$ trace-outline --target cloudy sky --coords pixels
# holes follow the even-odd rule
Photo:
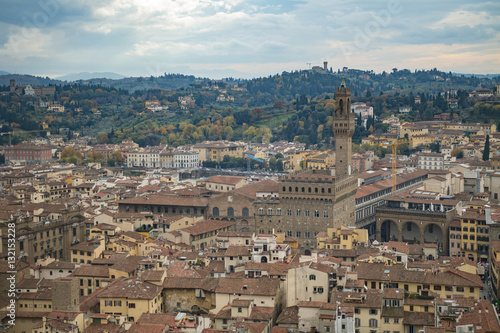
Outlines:
[[[344,67],[382,71],[394,68],[423,69],[437,68],[444,71],[484,74],[500,73],[500,2],[496,0],[486,1],[372,0],[78,0],[0,0],[0,70],[16,73],[41,75],[55,77],[69,73],[90,72],[113,72],[128,76],[156,76],[165,73],[179,73],[216,78],[231,76],[248,78],[307,68],[311,65],[321,65],[325,60],[334,70]]]

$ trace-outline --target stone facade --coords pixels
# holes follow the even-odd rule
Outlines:
[[[79,303],[80,299],[79,292],[78,278],[72,277],[64,277],[62,278],[56,279],[53,281],[52,292],[52,306],[53,310],[70,311],[79,311]]]
[[[181,311],[195,314],[208,313],[211,309],[215,307],[215,288],[217,284],[217,280],[213,279],[187,278],[176,278],[174,277],[165,282],[163,286],[164,305],[165,313],[176,313]]]
[[[40,258],[42,259],[49,256],[57,259],[69,261],[71,257],[70,250],[71,246],[86,239],[85,232],[85,226],[82,208],[76,207],[74,208],[62,209],[60,218],[43,222],[33,222],[33,216],[16,217],[16,255],[33,265]],[[2,237],[2,251],[7,254],[7,224],[0,225]]]
[[[383,207],[376,208],[376,239],[380,241],[386,241],[395,240],[401,242],[405,242],[412,244],[437,243],[438,247],[439,255],[448,255],[449,251],[448,245],[450,225],[457,214],[455,209],[444,211],[425,211],[401,208]]]
[[[357,173],[352,171],[351,163],[352,147],[352,136],[354,129],[354,115],[350,110],[350,88],[345,87],[344,81],[340,88],[336,88],[336,109],[334,115],[334,131],[336,142],[335,158],[336,162],[335,170],[307,170],[302,172],[292,173],[279,178],[279,197],[257,199],[254,203],[255,219],[255,231],[260,233],[283,232],[289,237],[295,237],[302,241],[302,247],[306,252],[316,247],[315,236],[320,232],[326,232],[328,228],[336,228],[342,225],[354,226],[355,222],[355,196],[357,189]]]
[[[355,128],[355,115],[351,110],[351,106],[350,97],[351,93],[350,88],[346,87],[343,79],[341,87],[336,88],[335,98],[336,100],[336,108],[333,117],[333,130],[335,137],[335,144],[336,148],[335,153],[335,161],[336,159],[335,172],[336,176],[351,176],[352,162],[351,164],[352,154],[352,138]]]
[[[230,192],[226,192],[209,199],[208,214],[214,219],[218,219],[236,222],[235,229],[241,231],[247,231],[254,230],[255,224],[255,217],[254,204],[255,198],[251,198],[247,196],[232,191]]]

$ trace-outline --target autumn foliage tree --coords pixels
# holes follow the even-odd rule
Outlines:
[[[76,150],[72,147],[66,147],[61,154],[61,162],[66,163],[81,164],[83,161],[83,154],[79,151]]]

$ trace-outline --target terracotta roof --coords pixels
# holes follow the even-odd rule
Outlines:
[[[140,261],[146,258],[147,257],[137,256],[128,256],[123,260],[116,263],[109,268],[111,268],[120,271],[130,273],[134,271],[139,267]]]
[[[421,306],[431,306],[434,304],[434,300],[433,299],[429,299],[411,298],[405,298],[404,304],[406,305]]]
[[[95,265],[82,265],[74,271],[71,275],[72,276],[77,276],[94,277],[109,278],[109,267],[107,266]]]
[[[120,325],[115,324],[117,323],[110,322],[109,323],[103,324],[96,323],[92,323],[82,332],[85,333],[100,333],[104,332],[111,333],[118,333],[120,329]]]
[[[358,187],[358,191],[356,193],[356,199],[361,198],[374,193],[392,188],[393,184],[393,179],[385,179],[383,180],[379,180],[369,184]],[[397,175],[397,184],[401,184],[407,181],[421,177],[429,173],[427,172],[429,171],[420,169],[413,172],[406,173],[402,173]]]
[[[218,261],[211,260],[209,264],[205,269],[206,270],[210,273],[214,272],[215,273],[225,273],[226,271],[224,262],[222,261],[216,260]]]
[[[90,252],[94,252],[101,244],[101,240],[97,239],[97,240],[88,241],[77,244],[70,247],[71,250],[83,251]]]
[[[18,281],[16,285],[16,289],[37,289],[40,281],[40,279],[28,278],[22,278],[22,279]]]
[[[164,272],[166,271],[159,271],[148,269],[150,270],[147,270],[143,273],[142,278],[145,281],[162,281]]]
[[[234,257],[243,256],[251,256],[252,254],[252,246],[251,246],[230,245],[229,245],[225,253],[225,256],[227,257],[236,256]]]
[[[114,253],[108,258],[97,258],[92,261],[92,265],[106,265],[110,266],[122,261],[127,257],[127,253]]]
[[[263,278],[258,279],[236,278],[220,278],[220,282],[216,290],[217,293],[225,294],[252,295],[273,296],[277,294],[279,287],[280,282],[279,279]]]
[[[240,328],[244,330],[244,332],[249,333],[261,333],[265,332],[265,330],[268,324],[267,322],[262,322],[264,323],[256,322],[244,321],[242,322],[237,322],[232,325],[238,332],[239,327]]]
[[[176,314],[158,313],[143,313],[139,318],[136,323],[147,323],[155,325],[163,325],[163,327],[167,326],[171,327],[175,327],[177,323],[175,319]]]
[[[117,226],[104,223],[102,223],[92,227],[94,228],[102,230],[116,230],[118,228]]]
[[[298,312],[300,307],[296,306],[292,306],[284,309],[283,310],[280,314],[277,319],[276,324],[280,325],[280,324],[284,325],[288,325],[292,324],[294,325],[298,325],[299,321]]]
[[[201,275],[204,273],[200,270],[196,270],[192,268],[188,268],[188,262],[186,261],[177,261],[173,263],[171,263],[166,267],[167,273],[167,277],[170,278],[200,278],[205,277]]]
[[[52,300],[52,290],[49,288],[44,288],[46,289],[41,289],[36,292],[24,293],[23,293],[19,295],[19,299],[23,299],[42,300]]]
[[[185,232],[191,235],[197,235],[209,232],[216,231],[220,229],[233,226],[235,223],[227,221],[213,220],[204,220],[199,222],[198,222],[191,226],[180,230],[181,232]]]
[[[269,272],[269,275],[272,276],[281,275],[285,275],[290,267],[290,265],[285,263],[280,262],[270,263],[263,263],[247,262],[245,268],[246,270],[265,271]]]
[[[267,193],[272,192],[276,193],[279,192],[279,183],[273,180],[264,180],[257,182],[251,183],[238,189],[233,190],[232,192],[243,195],[250,198],[256,198],[257,193]]]
[[[210,182],[211,183],[215,183],[227,185],[235,185],[243,180],[245,180],[245,177],[231,176],[218,176],[218,175],[209,178],[205,180],[206,183]]]
[[[403,289],[389,288],[384,288],[383,293],[383,298],[386,299],[403,299],[404,297],[404,291]]]
[[[274,308],[252,307],[250,311],[250,316],[244,318],[247,320],[255,322],[269,322],[272,317],[275,310]],[[231,306],[227,306],[218,313],[215,318],[222,319],[229,319],[233,318],[231,314]]]
[[[333,291],[330,303],[335,304],[339,301],[342,306],[354,306],[357,308],[380,308],[382,304],[382,295],[380,290],[369,290],[366,292],[361,293],[351,292],[347,292]]]
[[[359,279],[398,282],[410,282],[431,284],[440,285],[466,286],[475,287],[480,287],[483,285],[480,276],[459,271],[455,269],[442,272],[435,273],[424,271],[417,271],[405,270],[404,265],[398,264],[387,266],[383,263],[366,263],[360,262],[356,269]]]
[[[177,206],[200,207],[206,207],[208,204],[208,198],[202,197],[183,197],[155,194],[151,195],[143,195],[143,196],[126,199],[119,201],[118,203],[123,205],[130,204],[139,204],[171,206]]]
[[[381,316],[384,317],[394,317],[403,318],[404,314],[404,308],[402,307],[389,307],[383,306]]]
[[[76,319],[78,315],[82,314],[82,312],[76,311],[71,311],[53,310],[48,316],[47,314],[47,318],[54,319],[59,319],[74,320]]]
[[[271,333],[288,333],[289,328],[288,327],[284,327],[274,326],[272,329]],[[298,326],[298,323],[297,324]]]
[[[148,282],[143,282],[137,279],[128,279],[124,280],[120,280],[115,284],[109,285],[105,287],[105,291],[98,298],[115,298],[140,299],[146,299],[150,300],[153,299],[160,294],[162,289],[161,286],[156,285]]]
[[[249,307],[253,301],[254,300],[248,299],[243,299],[237,298],[232,300],[231,306],[238,307]]]
[[[146,239],[146,236],[137,232],[133,231],[125,231],[119,236],[123,236],[122,235],[127,237],[132,238],[137,241],[143,240]]]
[[[403,324],[405,325],[422,326],[434,326],[434,313],[422,312],[409,312],[405,311],[404,314]]]
[[[461,317],[457,318],[457,325],[467,325],[474,324],[474,332],[483,333],[496,332],[500,332],[500,325],[496,317],[495,312],[492,305],[489,301],[485,300],[475,300],[473,305],[469,307],[469,311],[465,312]],[[460,303],[462,303],[462,300],[456,300]]]
[[[298,305],[299,307],[316,308],[320,308],[323,304],[325,302],[319,301],[300,301]]]

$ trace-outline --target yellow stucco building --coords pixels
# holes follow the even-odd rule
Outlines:
[[[349,250],[353,249],[360,243],[368,243],[368,229],[357,229],[343,225],[339,228],[328,228],[326,233],[324,232],[318,234],[316,238],[317,242],[317,249],[336,249]]]

